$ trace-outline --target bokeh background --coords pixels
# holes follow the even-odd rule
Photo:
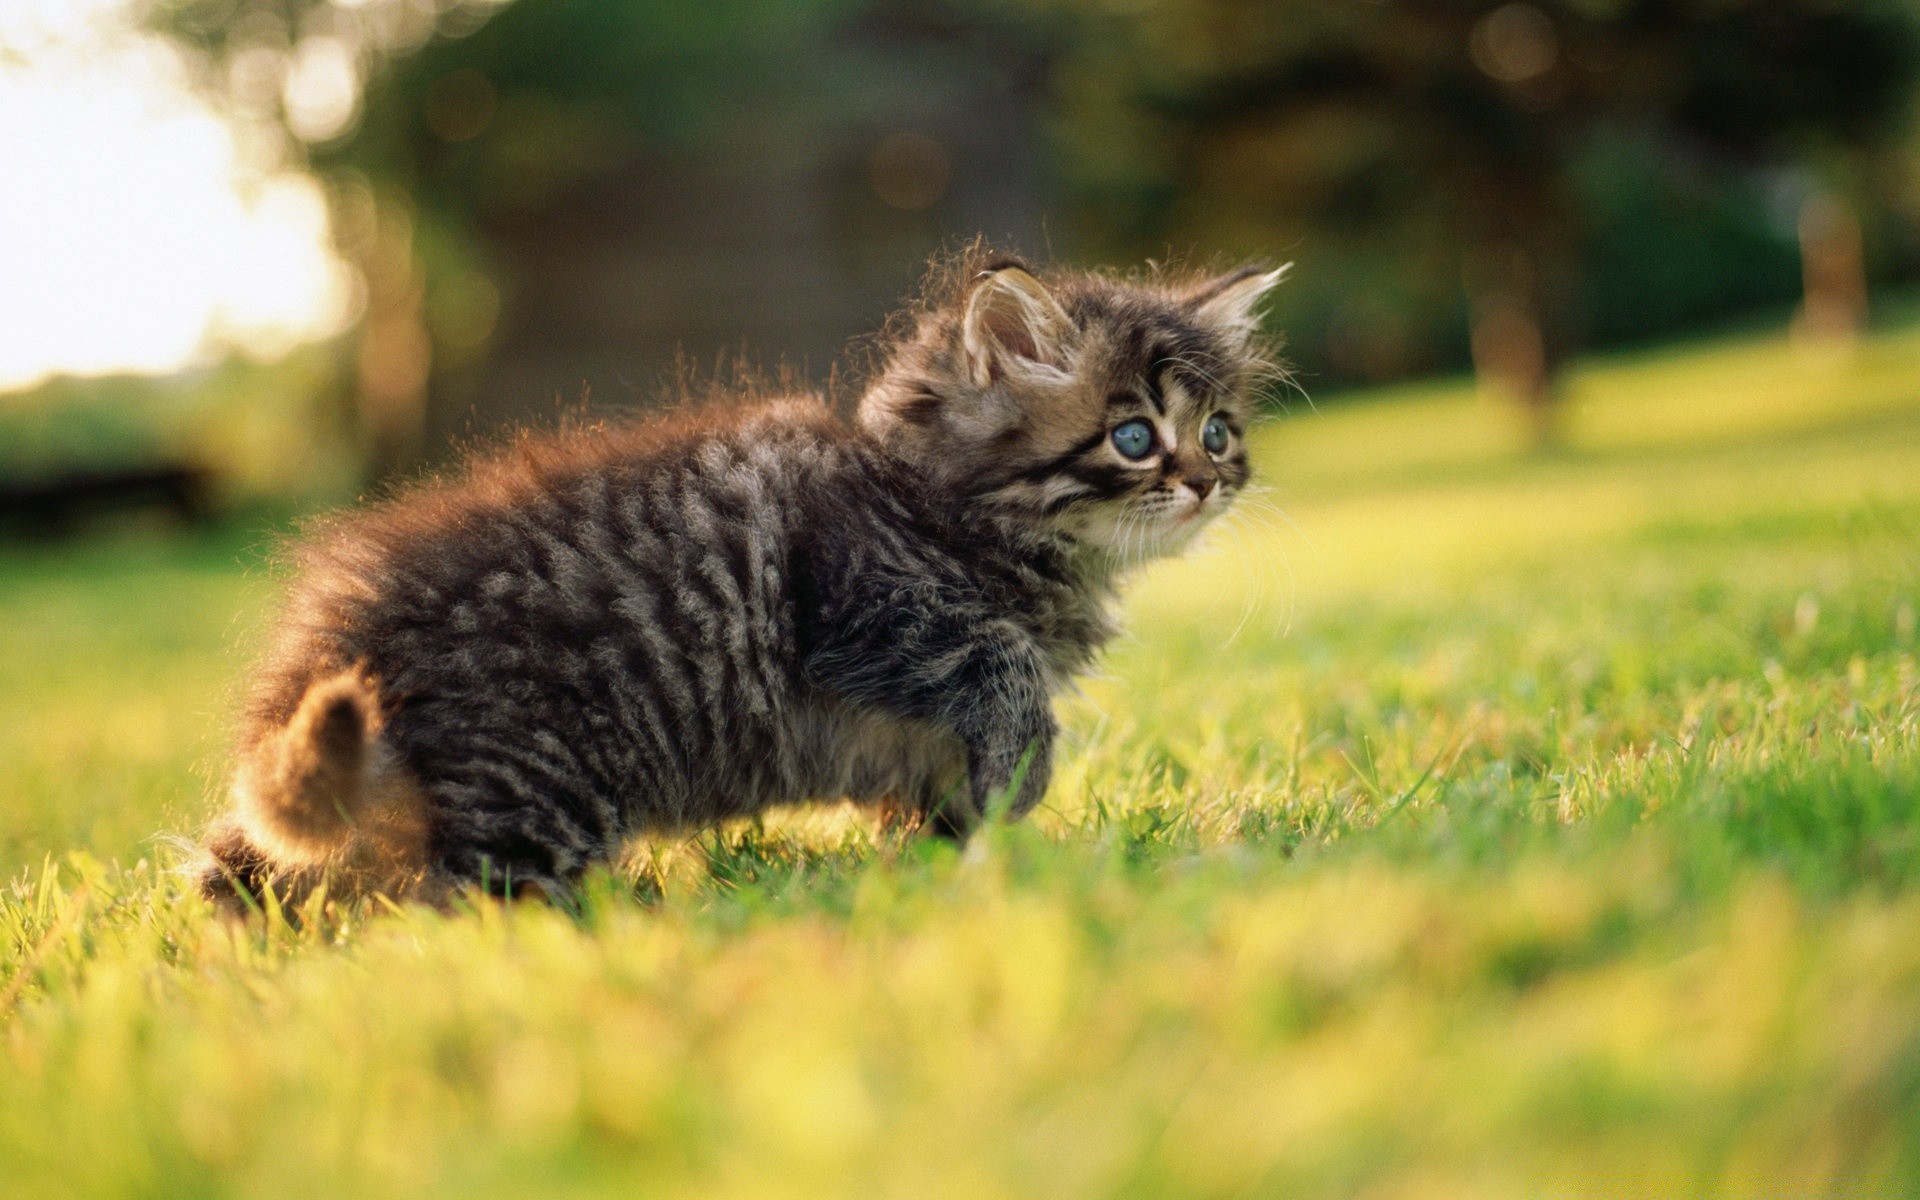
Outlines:
[[[1043,260],[1088,264],[1263,259],[1297,264],[1271,312],[1305,395],[1326,406],[1360,385],[1472,370],[1488,402],[1480,416],[1530,446],[1556,441],[1563,366],[1578,353],[1736,328],[1790,328],[1800,344],[1843,349],[1920,274],[1919,6],[1907,0],[1164,0],[751,0],[730,4],[560,0],[5,0],[0,3],[0,525],[56,536],[145,512],[199,518],[238,506],[306,506],[350,496],[499,426],[581,408],[633,408],[746,369],[825,382],[910,290],[929,255],[979,234]]]
[[[1920,54],[1920,0],[511,0],[0,0],[0,1195],[15,1197],[1185,1197],[1920,1196]],[[639,409],[755,371],[852,391],[866,342],[934,253],[976,236],[1069,265],[1295,263],[1268,316],[1296,371],[1248,435],[1258,482],[1192,552],[1129,581],[1121,637],[1077,696],[1060,698],[1062,749],[1045,806],[954,851],[830,805],[644,839],[556,906],[467,904],[451,915],[315,897],[296,921],[218,922],[178,868],[224,797],[230,723],[280,586],[272,548],[306,513],[379,493],[511,425]]]

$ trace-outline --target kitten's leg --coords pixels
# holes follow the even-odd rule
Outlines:
[[[972,812],[964,750],[956,744],[937,765],[929,766],[912,776],[910,782],[883,798],[879,806],[882,827],[888,830],[918,831],[950,841],[964,842],[976,822],[962,814]],[[956,806],[956,799],[963,796],[970,798]]]
[[[1042,681],[1002,675],[972,698],[974,707],[955,723],[967,747],[969,794],[975,821],[995,803],[1005,801],[1008,820],[1021,818],[1041,801],[1050,782],[1052,745],[1056,729]]]
[[[936,837],[964,843],[993,805],[1006,802],[1005,815],[1010,821],[1022,817],[1043,799],[1051,775],[1051,748],[1056,729],[1047,705],[1010,706],[1000,703],[998,697],[974,697],[981,707],[963,715],[955,724],[967,747],[967,782],[964,788],[951,788],[933,801],[926,828]]]
[[[1052,745],[1055,733],[1045,661],[1029,636],[1009,623],[991,622],[969,631],[965,648],[946,659],[958,667],[942,682],[948,687],[955,728],[966,747],[970,798],[978,814],[1004,799],[1007,819],[1020,819],[1041,801],[1050,782]]]
[[[922,799],[920,828],[931,836],[958,844],[964,843],[979,823],[979,810],[972,798],[970,781],[963,777],[949,782],[944,787],[928,789]]]
[[[964,626],[949,620],[926,620],[895,627],[895,637],[877,645],[870,643],[857,654],[836,655],[814,663],[815,678],[849,696],[909,718],[934,721],[954,731],[965,749],[966,786],[929,794],[928,824],[933,833],[963,841],[994,804],[1007,800],[1006,817],[1016,820],[1037,805],[1045,793],[1051,773],[1051,747],[1055,732],[1045,662],[1027,635],[1009,623],[992,621]]]

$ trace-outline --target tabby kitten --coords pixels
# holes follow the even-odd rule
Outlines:
[[[467,885],[555,892],[637,832],[685,828],[814,798],[906,806],[941,834],[962,839],[996,802],[1018,818],[1046,793],[1055,728],[1049,702],[1111,636],[1113,591],[1129,564],[1180,549],[1248,480],[1244,431],[1252,392],[1270,364],[1256,342],[1257,306],[1282,273],[1249,268],[1208,280],[1129,283],[985,260],[977,252],[949,268],[882,359],[850,427],[816,396],[528,438],[450,483],[427,484],[327,526],[297,551],[299,571],[243,720],[231,813],[211,831],[205,890],[232,905],[271,886],[296,895],[316,884],[441,900]]]

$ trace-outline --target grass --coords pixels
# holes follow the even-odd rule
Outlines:
[[[1064,714],[1070,743],[1047,810],[956,855],[825,809],[638,847],[624,868],[592,878],[571,910],[480,904],[452,915],[363,907],[234,929],[184,893],[164,831],[190,831],[209,809],[228,691],[271,594],[240,534],[9,553],[0,566],[0,921],[0,1190],[9,1196],[1155,1196],[1852,1195],[1920,1192],[1920,331],[1889,331],[1843,361],[1752,338],[1591,364],[1574,381],[1564,451],[1530,458],[1465,387],[1443,383],[1288,417],[1257,434],[1269,490],[1196,558],[1154,569],[1128,603],[1133,634]]]

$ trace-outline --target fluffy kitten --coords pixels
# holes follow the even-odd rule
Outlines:
[[[1124,283],[1082,274],[1045,274],[975,254],[948,270],[882,361],[849,428],[818,397],[695,412],[523,441],[452,483],[426,485],[330,524],[298,550],[298,575],[244,717],[231,813],[211,832],[205,888],[228,903],[272,885],[299,893],[324,876],[340,887],[442,899],[465,885],[554,891],[638,832],[688,827],[813,798],[905,805],[944,835],[962,838],[996,802],[1017,818],[1044,796],[1055,729],[1049,701],[1110,636],[1113,589],[1128,563],[1181,548],[1248,480],[1244,430],[1253,391],[1270,364],[1256,342],[1256,306],[1282,273],[1248,268],[1208,280]]]

